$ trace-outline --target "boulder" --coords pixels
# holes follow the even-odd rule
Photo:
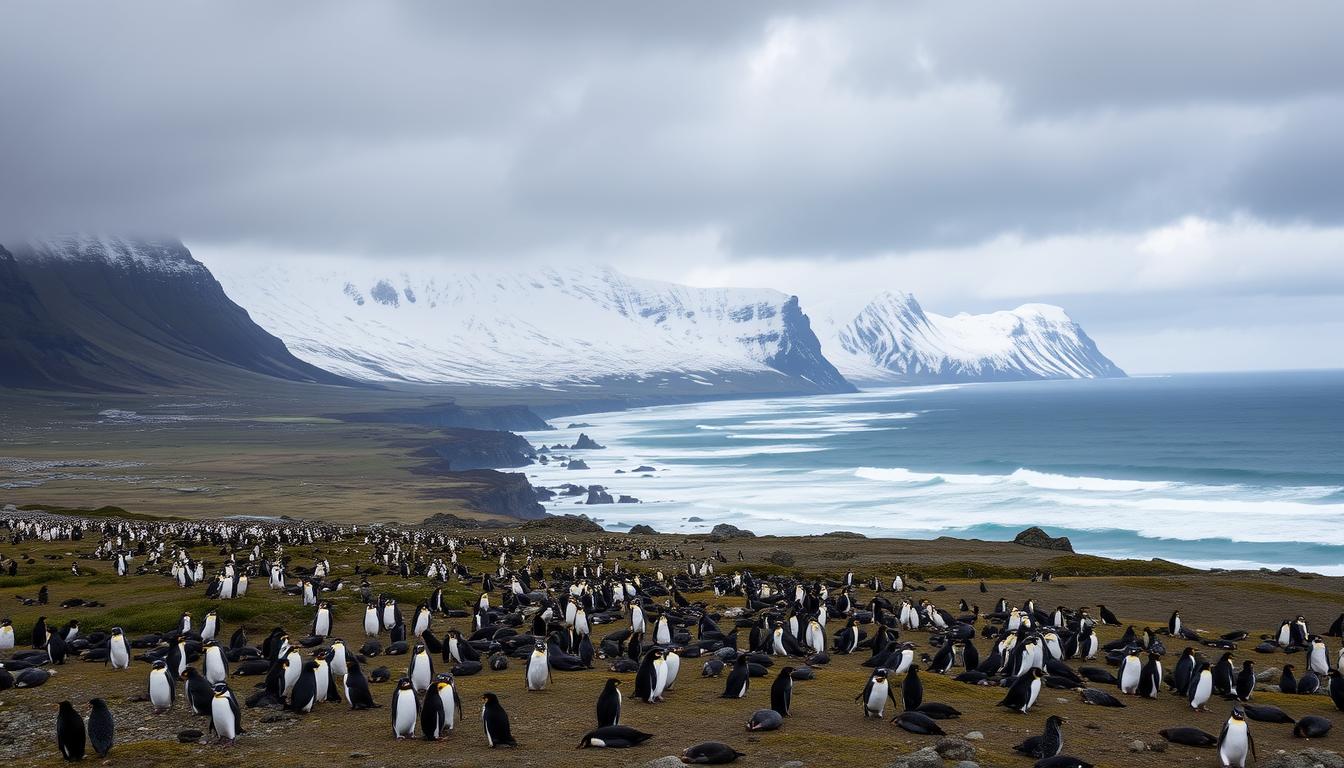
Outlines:
[[[865,535],[860,533],[840,530],[842,531],[832,531],[821,535],[824,537],[850,539],[866,539]]]
[[[645,524],[639,524],[631,527],[628,533],[632,535],[656,535],[659,533],[650,526]]]
[[[567,462],[566,468],[570,470],[588,470],[589,466],[581,459],[575,459]]]
[[[555,492],[547,488],[534,486],[534,492],[539,502],[540,501],[549,501],[555,498],[556,494]]]
[[[585,433],[581,433],[577,441],[570,448],[574,450],[591,450],[604,449],[604,447],[593,440]]]
[[[653,467],[646,465],[641,465],[630,471],[636,473],[650,473],[656,471]]]
[[[570,533],[604,532],[601,526],[589,518],[578,515],[567,515],[549,516],[541,519],[528,521],[518,526],[519,530],[552,530]]]
[[[934,746],[935,750],[944,760],[955,761],[969,760],[975,757],[976,748],[967,741],[954,737],[945,737],[938,740]]]
[[[1262,758],[1258,763],[1259,768],[1344,768],[1344,758],[1335,752],[1316,749],[1308,749],[1296,752],[1279,752],[1266,758]]]
[[[754,538],[755,534],[748,530],[742,529],[730,524],[723,523],[715,526],[711,531],[711,536],[717,537],[721,539],[748,538]]]
[[[643,768],[683,768],[683,764],[679,756],[668,755],[646,762]]]
[[[627,495],[621,494],[618,499],[616,503],[625,504],[632,504],[641,503],[639,499],[635,497]]]
[[[887,768],[944,768],[943,759],[933,747],[926,747],[907,755],[899,758],[889,764]]]
[[[1067,537],[1052,538],[1041,528],[1033,526],[1020,532],[1014,539],[1012,543],[1035,548],[1072,552],[1074,551],[1070,541]]]

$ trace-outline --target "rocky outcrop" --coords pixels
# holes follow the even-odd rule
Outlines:
[[[589,466],[581,459],[573,459],[567,463],[566,468],[570,470],[588,470]]]
[[[637,498],[629,495],[621,494],[618,498],[617,503],[622,504],[632,504],[643,503]]]
[[[795,558],[793,554],[784,550],[777,550],[770,553],[766,560],[770,563],[784,567],[792,567],[795,563]]]
[[[605,504],[610,504],[614,503],[613,497],[600,485],[589,486],[587,499],[584,503],[588,505]]]
[[[1019,545],[1042,549],[1072,552],[1074,551],[1068,537],[1051,537],[1041,528],[1033,526],[1020,532],[1012,541]]]
[[[422,491],[422,497],[455,501],[468,508],[481,513],[526,520],[543,517],[545,512],[526,476],[520,473],[504,473],[491,470],[474,470],[443,474],[446,485]]]
[[[656,535],[659,533],[650,526],[645,524],[638,524],[631,527],[628,532],[631,535]]]
[[[435,459],[434,472],[523,467],[531,464],[536,458],[535,450],[527,440],[510,432],[469,429],[447,429],[430,445],[415,452],[416,456]]]
[[[593,450],[604,449],[605,447],[599,444],[591,438],[585,433],[581,433],[578,439],[571,447],[572,450]]]
[[[548,516],[519,525],[519,529],[527,531],[540,530],[570,533],[600,533],[605,530],[598,524],[587,517],[575,515],[563,515],[559,516]]]
[[[754,538],[755,534],[748,530],[742,529],[730,524],[723,523],[715,526],[711,530],[710,535],[713,539],[720,540],[724,540],[740,538]]]

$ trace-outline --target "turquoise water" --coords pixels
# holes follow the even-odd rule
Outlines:
[[[873,390],[854,395],[736,401],[639,409],[556,420],[560,431],[527,435],[536,443],[572,442],[578,431],[562,427],[579,420],[607,450],[582,453],[590,471],[569,471],[557,466],[529,468],[535,484],[596,483],[643,499],[643,504],[592,508],[610,529],[645,522],[660,530],[696,531],[725,521],[762,533],[803,534],[845,529],[864,533],[925,538],[944,534],[1004,540],[1028,525],[1041,525],[1054,535],[1069,535],[1078,550],[1115,556],[1160,557],[1211,567],[1293,566],[1344,574],[1344,371],[1139,377],[1116,380],[1035,382]],[[627,472],[641,463],[658,468],[651,478]],[[573,499],[552,506],[567,512]]]

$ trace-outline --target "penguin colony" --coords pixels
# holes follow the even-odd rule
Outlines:
[[[514,734],[509,701],[570,685],[592,689],[591,727],[572,735],[579,748],[634,748],[656,739],[693,764],[726,764],[745,756],[736,747],[713,741],[690,744],[694,734],[654,733],[658,707],[696,706],[676,686],[688,673],[722,679],[721,699],[744,700],[741,720],[748,735],[785,728],[799,692],[819,675],[855,676],[853,718],[880,718],[913,735],[941,736],[948,721],[976,717],[925,696],[925,674],[967,685],[1002,689],[985,704],[1040,720],[1040,733],[1010,747],[1035,768],[1081,768],[1093,763],[1068,753],[1068,711],[1048,691],[1075,691],[1082,703],[1104,708],[1142,707],[1159,698],[1179,698],[1190,717],[1221,709],[1219,734],[1177,723],[1159,733],[1176,748],[1213,750],[1224,767],[1254,764],[1257,729],[1284,729],[1305,740],[1329,737],[1333,710],[1344,711],[1344,651],[1326,641],[1344,635],[1344,613],[1318,635],[1303,616],[1292,616],[1261,637],[1244,630],[1212,635],[1188,627],[1177,610],[1162,630],[1125,628],[1111,610],[998,602],[987,612],[961,601],[956,614],[937,605],[933,593],[901,576],[808,580],[733,570],[721,553],[693,558],[675,550],[640,549],[618,542],[529,541],[526,536],[456,537],[430,530],[296,524],[91,520],[22,513],[0,519],[8,545],[16,551],[31,542],[62,541],[121,578],[167,580],[210,601],[261,599],[248,582],[266,582],[261,591],[312,613],[301,635],[276,626],[254,644],[246,626],[226,626],[216,609],[182,615],[173,627],[131,637],[119,627],[91,627],[39,617],[20,630],[8,617],[0,621],[0,691],[62,684],[53,674],[69,662],[97,663],[142,691],[137,697],[96,690],[85,708],[61,701],[54,721],[55,749],[68,762],[114,750],[118,710],[163,713],[182,707],[201,720],[216,744],[248,738],[247,722],[266,710],[385,710],[388,741],[478,739],[490,748],[528,749]],[[1255,660],[1284,655],[1277,688],[1316,713],[1298,718],[1255,700],[1260,679]],[[356,554],[363,559],[346,578],[324,556],[300,566],[286,552],[299,547]],[[427,584],[414,607],[374,588],[373,580],[386,576]],[[338,611],[357,612],[361,637],[336,637]],[[48,607],[51,592],[45,586],[24,606]],[[72,597],[60,606],[64,612],[99,605]],[[214,563],[191,555],[204,547],[219,554]],[[468,554],[489,568],[468,568]]]

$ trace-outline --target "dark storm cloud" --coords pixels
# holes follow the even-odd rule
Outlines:
[[[0,54],[0,233],[83,230],[165,232],[212,242],[247,241],[297,249],[497,256],[714,230],[729,254],[861,256],[884,251],[975,243],[1009,231],[1032,237],[1075,232],[1137,230],[1192,215],[1333,224],[1344,214],[1338,133],[1344,102],[1344,7],[1330,2],[1241,8],[1223,3],[1091,5],[1060,2],[971,6],[945,4],[307,3],[6,3]]]

